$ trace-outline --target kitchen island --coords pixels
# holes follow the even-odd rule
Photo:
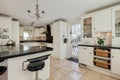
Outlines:
[[[45,62],[45,66],[42,70],[42,72],[40,69],[39,74],[39,78],[42,78],[40,79],[45,80],[49,78],[50,76],[50,57],[49,59],[50,54],[53,49],[48,47],[44,47],[36,46],[31,47],[24,45],[17,45],[15,46],[0,46],[0,59],[4,59],[6,60],[2,63],[6,62],[7,63],[6,68],[7,66],[7,70],[6,74],[7,72],[6,76],[7,74],[6,78],[7,76],[6,80],[35,80],[35,72],[31,72],[27,70],[23,70],[23,62],[29,59],[32,59],[40,57],[48,56],[48,58],[43,62]],[[27,68],[28,63],[27,62],[24,66],[24,68]]]

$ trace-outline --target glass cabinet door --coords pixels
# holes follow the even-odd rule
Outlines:
[[[115,37],[120,37],[120,10],[116,10],[115,13]]]
[[[84,18],[83,21],[83,38],[92,38],[92,17],[87,17],[89,18]]]

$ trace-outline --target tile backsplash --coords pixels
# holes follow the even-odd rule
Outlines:
[[[104,45],[107,46],[111,46],[112,44],[112,33],[110,32],[98,32],[100,33],[95,33],[95,45],[98,45],[98,38],[97,40],[98,37],[103,39],[104,41]]]

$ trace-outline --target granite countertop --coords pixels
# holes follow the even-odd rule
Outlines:
[[[105,46],[93,45],[81,44],[77,45],[79,46],[83,46],[90,47],[94,47],[105,48],[118,49],[120,49],[120,47],[118,46]]]
[[[17,57],[22,56],[33,54],[40,53],[48,51],[52,51],[53,49],[54,48],[44,47],[37,46],[31,47],[24,45],[17,45],[15,46],[0,46],[0,59],[5,59]]]
[[[50,43],[54,43],[52,41],[40,40],[20,40],[20,43],[33,42],[43,42]]]

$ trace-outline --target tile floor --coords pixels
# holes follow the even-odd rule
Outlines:
[[[51,57],[50,62],[51,60],[50,64],[51,62],[50,69],[51,67],[50,72],[51,70],[50,75],[50,79],[48,80],[119,80],[114,78],[101,73],[99,73],[95,71],[82,67],[79,67],[77,63],[66,60],[60,60],[53,57]]]

